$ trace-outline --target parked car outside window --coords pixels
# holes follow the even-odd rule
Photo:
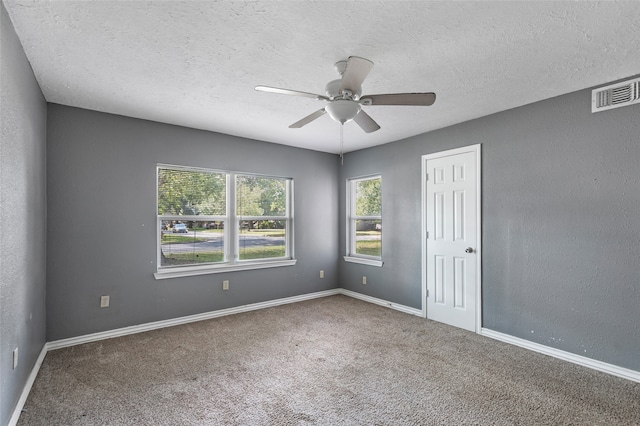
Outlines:
[[[185,224],[181,223],[177,223],[179,224],[175,224],[173,228],[173,233],[187,233],[188,231],[188,230]]]

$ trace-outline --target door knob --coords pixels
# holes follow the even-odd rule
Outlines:
[[[465,249],[465,252],[468,253],[473,253],[473,248],[469,247]]]

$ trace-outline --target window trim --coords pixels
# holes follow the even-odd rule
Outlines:
[[[162,270],[154,273],[154,277],[158,280],[163,279],[201,275],[230,272],[249,270],[271,268],[288,266],[292,266],[297,263],[297,259],[289,259],[283,260],[279,257],[278,260],[253,261],[250,263],[245,263],[246,261],[241,261],[244,263],[230,264],[213,264],[179,267],[179,269]]]
[[[380,220],[382,224],[382,205],[380,216],[355,216],[356,198],[355,194],[357,183],[363,181],[376,179],[380,179],[382,187],[382,174],[369,175],[351,178],[347,178],[346,183],[346,256],[343,257],[346,262],[362,264],[379,267],[383,266],[382,256],[374,256],[355,253],[355,246],[356,242],[354,224],[356,220]],[[381,252],[382,250],[382,236],[381,238]]]
[[[243,172],[156,163],[156,230],[160,229],[163,220],[197,221],[220,221],[224,223],[224,261],[215,263],[168,266],[161,266],[162,251],[161,242],[161,231],[156,234],[156,271],[153,276],[157,279],[162,279],[237,271],[289,266],[294,266],[297,262],[294,256],[294,227],[293,210],[294,178]],[[224,174],[226,178],[226,215],[158,215],[158,177],[160,169],[166,169],[187,171]],[[285,180],[287,202],[285,216],[243,216],[237,215],[236,178],[239,176],[250,176]],[[274,258],[240,260],[240,240],[239,223],[244,220],[282,220],[286,221],[285,256]]]

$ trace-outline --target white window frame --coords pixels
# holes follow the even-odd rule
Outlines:
[[[189,221],[219,221],[224,222],[224,261],[220,262],[197,265],[175,266],[161,266],[161,236],[158,232],[157,241],[157,269],[154,275],[156,279],[162,279],[246,270],[278,267],[295,265],[297,261],[294,257],[293,179],[290,178],[259,174],[163,164],[158,163],[156,167],[156,230],[160,229],[162,221],[170,220]],[[226,178],[226,215],[158,215],[158,175],[160,169],[167,169],[187,171],[224,174]],[[282,179],[286,181],[286,190],[287,202],[285,216],[241,216],[237,214],[236,180],[237,176],[251,176],[265,178]],[[239,260],[240,246],[240,236],[239,225],[242,220],[286,220],[285,256],[276,258]]]
[[[350,178],[346,180],[346,255],[343,259],[347,262],[356,263],[379,267],[383,266],[382,256],[373,256],[356,253],[356,220],[379,220],[382,224],[382,205],[381,208],[381,214],[376,216],[360,216],[356,215],[356,198],[357,185],[359,182],[376,179],[380,179],[381,183],[381,191],[382,189],[382,174],[371,175],[354,178]]]

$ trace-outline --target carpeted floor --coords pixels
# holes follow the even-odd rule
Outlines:
[[[523,424],[640,425],[640,383],[624,380],[471,333],[343,296],[334,296],[56,350],[48,353],[23,410],[19,425],[288,425],[307,424],[336,425],[437,425],[470,424],[504,425]]]

